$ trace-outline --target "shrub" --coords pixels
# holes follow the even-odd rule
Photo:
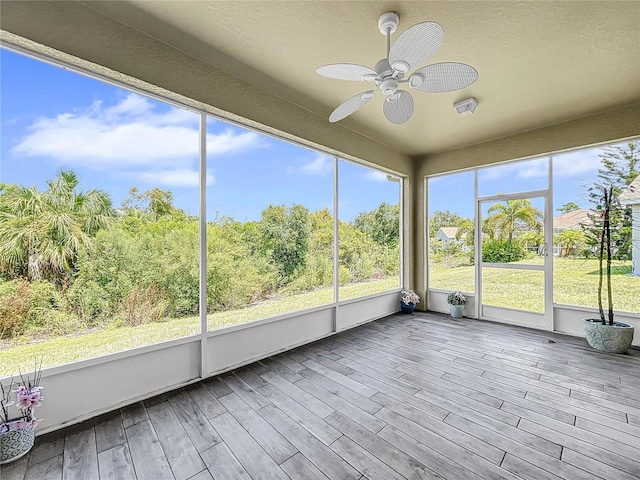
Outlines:
[[[516,242],[512,242],[496,240],[491,240],[483,243],[482,260],[484,262],[497,263],[503,263],[519,261],[525,258],[527,254],[526,249],[520,244]]]
[[[24,280],[15,280],[0,283],[0,338],[9,338],[28,333],[35,334],[60,335],[80,331],[87,327],[80,319],[66,311],[64,298],[51,282],[42,280],[29,283]]]
[[[430,239],[430,256],[432,260],[439,263],[442,262],[446,262],[448,258],[459,256],[468,256],[469,253],[464,244],[458,241],[453,241],[445,243],[438,239]]]
[[[346,266],[342,265],[339,265],[339,284],[342,286],[346,285],[352,282],[353,280],[351,274],[349,270]]]
[[[56,307],[42,307],[33,309],[32,314],[37,320],[34,324],[30,325],[26,333],[44,335],[65,335],[80,332],[87,329],[87,325],[80,320],[77,316],[55,308]]]
[[[156,322],[160,321],[165,317],[168,304],[162,293],[155,287],[146,288],[137,286],[132,290],[127,297],[124,307],[120,313],[119,317],[122,323],[127,326],[136,326],[151,322]]]
[[[14,280],[0,283],[0,338],[9,338],[17,335],[23,332],[28,321],[29,314],[31,307],[31,297],[29,285],[25,280]]]
[[[304,270],[299,277],[286,287],[288,292],[300,292],[313,290],[317,288],[331,286],[333,283],[333,259],[312,253],[309,256]]]
[[[400,250],[398,245],[394,245],[396,246],[384,248],[382,253],[379,257],[380,267],[385,276],[394,276],[399,274],[400,270]]]
[[[74,284],[67,294],[68,301],[73,305],[73,310],[76,314],[87,326],[91,326],[109,323],[113,320],[115,313],[115,304],[110,298],[106,289],[93,280],[88,280]]]
[[[54,335],[59,335],[71,333],[77,331],[82,330],[86,327],[77,317],[67,310],[64,296],[55,286],[52,282],[42,280],[29,283],[30,307],[28,322],[24,328],[31,333]]]

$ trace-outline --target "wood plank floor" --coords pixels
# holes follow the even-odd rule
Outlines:
[[[640,478],[640,350],[619,357],[592,351],[582,339],[467,319],[453,320],[444,315],[417,313],[410,315],[394,315],[185,388],[171,392],[54,433],[38,437],[30,455],[0,470],[1,480],[151,480],[322,479],[386,480],[395,479],[603,479],[620,480]]]

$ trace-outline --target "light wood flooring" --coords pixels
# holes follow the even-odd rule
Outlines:
[[[196,384],[38,438],[30,455],[0,471],[1,480],[108,480],[178,480],[379,479],[384,480],[405,479],[595,479],[622,480],[640,478],[640,350],[619,357],[593,351],[580,339],[467,319],[453,320],[443,315],[418,313],[392,316]]]

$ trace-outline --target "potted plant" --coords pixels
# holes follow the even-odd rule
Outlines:
[[[600,318],[585,318],[583,322],[585,334],[588,344],[595,349],[611,353],[625,353],[631,345],[634,333],[634,327],[628,324],[614,321],[614,317],[611,278],[611,265],[614,252],[611,236],[612,223],[611,219],[612,209],[617,206],[617,199],[614,185],[597,184],[591,189],[592,197],[596,203],[596,214],[595,221],[599,264],[598,303]],[[603,286],[606,278],[607,312],[606,318],[603,306]]]
[[[8,386],[0,384],[0,464],[5,464],[21,458],[33,447],[35,435],[34,430],[39,421],[35,416],[34,409],[40,406],[43,398],[41,392],[42,388],[39,384],[41,379],[41,367],[36,367],[32,377],[20,374],[17,382],[12,378]],[[12,415],[16,409],[18,414]]]
[[[411,313],[415,310],[415,305],[420,302],[420,297],[412,290],[403,289],[401,292],[401,308],[402,312],[407,313]]]
[[[451,292],[447,297],[447,302],[450,307],[450,316],[453,318],[462,318],[463,314],[464,308],[467,302],[467,297],[459,291]]]

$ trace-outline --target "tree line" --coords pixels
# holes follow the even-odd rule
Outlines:
[[[604,184],[612,186],[614,200],[611,211],[612,239],[614,247],[614,255],[617,260],[630,260],[632,256],[632,233],[634,226],[631,206],[620,205],[619,196],[640,174],[640,142],[632,142],[621,146],[606,147],[600,156],[602,164],[593,183],[584,186],[592,205],[587,220],[575,228],[568,228],[554,234],[554,245],[559,246],[559,255],[588,257],[596,254],[600,229],[601,196],[597,187]],[[494,204],[487,210],[487,216],[482,223],[483,244],[482,255],[484,262],[507,262],[521,260],[532,252],[543,253],[544,237],[542,227],[543,214],[527,199],[516,199]],[[473,220],[448,211],[434,211],[429,220],[428,225],[431,242],[431,260],[458,265],[473,264],[475,232]],[[457,227],[456,241],[446,244],[436,241],[435,236],[441,227]],[[562,214],[580,209],[576,203],[570,202],[557,209]],[[635,228],[640,228],[640,219],[635,219]]]
[[[81,191],[78,177],[73,171],[65,170],[48,182],[45,191],[16,184],[0,184],[0,339],[25,334],[50,334],[73,333],[106,326],[135,325],[153,321],[197,315],[199,308],[199,220],[174,206],[172,192],[156,188],[142,192],[134,187],[118,209],[114,207],[108,194],[100,190]],[[229,217],[218,217],[207,223],[207,300],[209,313],[242,307],[264,299],[327,287],[333,284],[333,243],[334,219],[328,208],[312,212],[302,205],[270,205],[262,211],[260,220],[241,222]],[[399,275],[399,206],[383,203],[373,211],[361,213],[351,222],[339,221],[339,279],[342,284]]]

